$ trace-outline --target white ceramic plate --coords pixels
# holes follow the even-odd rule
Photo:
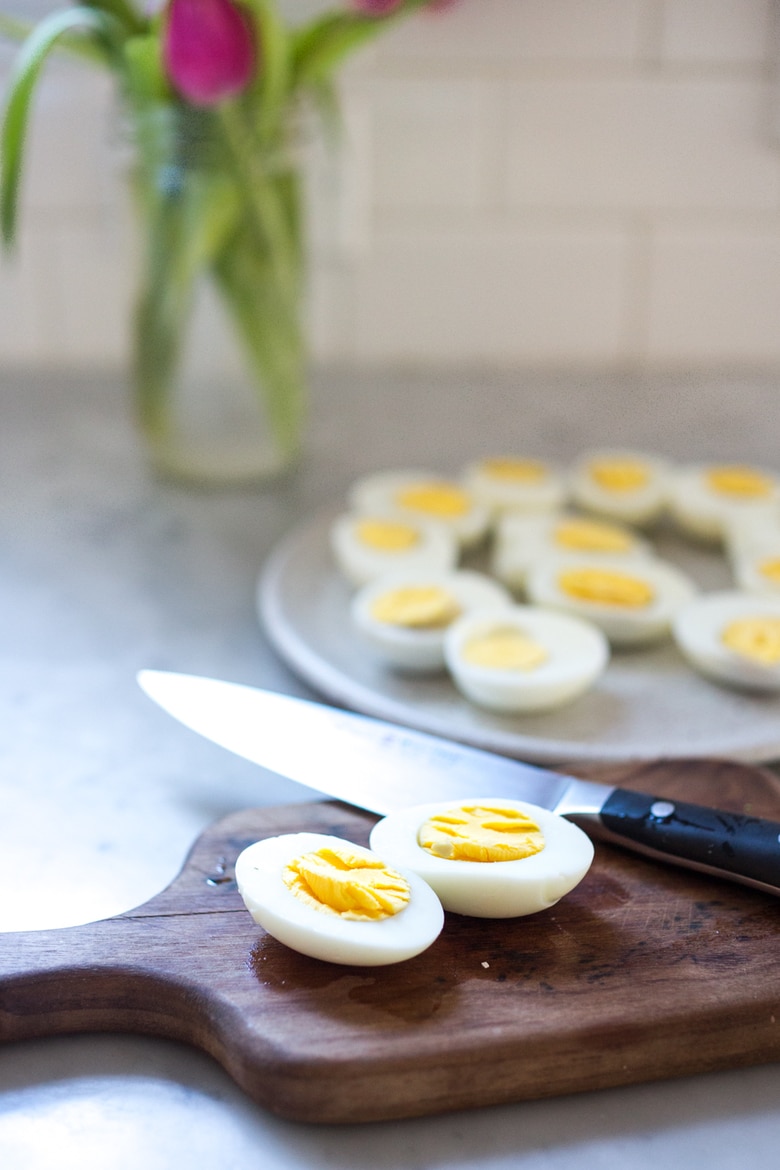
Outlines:
[[[359,642],[348,618],[350,591],[333,564],[329,546],[329,529],[336,512],[322,513],[289,535],[271,555],[258,581],[257,602],[260,620],[277,652],[301,678],[331,702],[374,716],[514,757],[540,762],[643,760],[665,756],[690,757],[717,756],[752,762],[767,762],[780,758],[780,696],[759,696],[730,690],[696,675],[670,642],[655,648],[615,653],[604,676],[594,689],[567,707],[546,714],[498,715],[477,708],[460,695],[445,674],[420,678],[388,670]],[[659,554],[678,564],[706,590],[725,588],[731,581],[723,556],[668,536],[655,542]]]

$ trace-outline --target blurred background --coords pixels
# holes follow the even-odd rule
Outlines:
[[[406,20],[342,73],[345,127],[337,154],[312,150],[310,335],[315,362],[364,366],[477,366],[635,370],[777,366],[780,362],[780,143],[776,126],[776,0],[463,0],[448,12]],[[126,164],[110,76],[60,59],[48,64],[33,114],[18,252],[0,265],[0,368],[119,370],[126,360],[128,311],[135,284],[134,226],[123,179]],[[16,14],[37,16],[55,5],[38,0],[14,0]],[[287,11],[307,13],[326,4],[289,1]],[[14,55],[6,43],[0,56],[4,76]]]

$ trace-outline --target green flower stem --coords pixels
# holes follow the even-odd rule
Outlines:
[[[198,281],[212,280],[226,310],[258,397],[265,409],[277,449],[290,456],[299,444],[305,375],[305,349],[300,318],[301,302],[300,175],[278,148],[267,158],[261,150],[249,152],[236,111],[224,111],[212,123],[207,120],[194,129],[198,150],[187,144],[186,124],[168,135],[162,133],[154,150],[153,134],[148,139],[138,183],[140,210],[147,229],[146,281],[136,311],[135,377],[140,421],[153,444],[164,445],[169,437],[171,400]],[[209,127],[212,135],[222,130],[215,143],[202,139]]]
[[[250,225],[258,248],[266,252],[275,269],[279,293],[294,305],[298,304],[300,293],[299,277],[301,250],[298,215],[291,207],[282,180],[291,167],[283,142],[265,152],[257,149],[237,103],[225,103],[218,113],[225,132],[225,144],[229,153],[232,172],[246,202]]]

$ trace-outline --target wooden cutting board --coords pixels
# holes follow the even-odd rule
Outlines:
[[[0,940],[0,1041],[88,1031],[137,1032],[187,1041],[213,1055],[256,1102],[289,1119],[333,1123],[397,1118],[535,1098],[771,1061],[780,1057],[780,904],[777,899],[736,885],[655,863],[599,844],[594,865],[581,886],[551,910],[517,920],[475,920],[448,914],[442,935],[428,952],[403,964],[375,969],[342,967],[299,956],[264,934],[245,911],[232,879],[233,862],[245,845],[270,834],[306,830],[334,833],[365,844],[374,817],[334,802],[240,811],[207,830],[197,841],[179,876],[166,890],[136,910],[94,924],[58,930],[6,934]],[[579,774],[641,790],[780,819],[780,781],[768,771],[725,762],[687,760],[580,769]]]

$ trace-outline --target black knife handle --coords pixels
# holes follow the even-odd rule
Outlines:
[[[780,823],[627,790],[616,787],[601,807],[599,815],[606,839],[663,860],[730,879],[780,896]]]

